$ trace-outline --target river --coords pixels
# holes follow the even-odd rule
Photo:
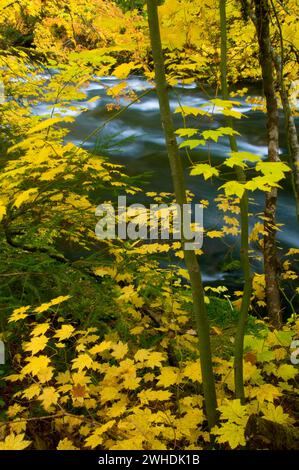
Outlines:
[[[113,111],[108,112],[105,106],[113,101],[106,93],[107,88],[116,85],[119,81],[114,77],[97,78],[84,87],[89,99],[83,102],[72,103],[72,109],[66,112],[77,117],[71,126],[67,139],[88,149],[108,155],[112,162],[123,164],[130,175],[138,175],[146,173],[146,191],[166,192],[172,191],[172,187],[164,139],[160,121],[158,99],[150,84],[144,78],[134,76],[127,80],[129,86],[137,95],[149,91],[139,102],[135,103],[104,127],[100,134],[86,139],[90,133],[110,119]],[[245,101],[248,95],[237,99],[241,105],[236,108],[246,116],[233,122],[240,135],[238,141],[239,151],[246,151],[267,157],[266,116],[262,111],[254,110],[252,105]],[[279,190],[278,214],[277,221],[284,225],[278,235],[279,244],[283,247],[299,247],[298,226],[296,218],[294,200],[290,183],[285,181],[283,189]],[[221,227],[221,215],[212,201],[217,194],[217,184],[213,180],[205,181],[200,177],[189,176],[188,167],[190,163],[182,150],[182,157],[186,171],[187,186],[200,199],[208,199],[211,205],[204,211],[204,225],[206,229],[216,229]],[[217,282],[225,276],[220,271],[224,256],[235,251],[227,248],[227,243],[236,248],[236,239],[226,239],[224,244],[221,240],[206,238],[204,244],[205,254],[202,259],[202,265],[204,280]],[[200,89],[193,84],[184,86],[178,84],[170,93],[171,109],[175,110],[179,104],[190,106],[203,105],[210,98],[214,98],[214,91],[208,88]],[[218,142],[191,152],[194,162],[206,161],[208,152],[213,163],[220,163],[230,150],[228,138],[220,138]],[[213,129],[225,125],[223,116],[215,110],[213,123],[203,119],[200,125],[201,129]],[[262,211],[264,202],[264,194],[254,191],[250,208],[253,215]],[[286,154],[284,124],[281,118],[281,158]],[[45,115],[50,111],[44,104],[33,109],[36,114]],[[248,90],[250,96],[261,96],[261,89],[256,86]],[[175,124],[177,128],[182,127],[181,117],[175,113]],[[196,121],[188,120],[188,127],[196,126]],[[137,195],[135,202],[143,202],[141,195]],[[98,96],[97,100],[91,103],[86,102],[92,98]],[[88,111],[82,112],[81,107],[87,107]],[[258,219],[252,216],[252,224]],[[128,105],[123,100],[121,105]],[[64,115],[66,110],[60,110]],[[232,275],[226,274],[226,278]]]

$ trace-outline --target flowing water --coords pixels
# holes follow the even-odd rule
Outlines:
[[[96,78],[85,87],[88,97],[85,102],[73,103],[74,109],[66,112],[77,117],[71,127],[67,139],[88,149],[97,149],[98,153],[109,154],[111,162],[123,164],[128,174],[133,175],[147,174],[145,191],[168,192],[172,191],[172,187],[164,139],[160,121],[158,99],[150,84],[140,77],[132,77],[128,79],[128,86],[138,94],[148,93],[104,127],[98,134],[88,138],[90,133],[110,119],[115,111],[107,112],[106,105],[112,101],[106,93],[106,89],[117,84],[118,80],[113,77]],[[263,112],[254,110],[251,104],[247,103],[245,97],[237,99],[241,105],[236,108],[245,115],[241,120],[234,119],[235,128],[240,134],[238,141],[239,150],[267,157],[266,117]],[[283,247],[299,247],[298,227],[291,184],[287,181],[279,192],[278,222],[285,225],[278,234],[278,240]],[[188,167],[190,163],[184,151],[181,152],[186,172],[187,187],[194,192],[199,199],[208,199],[211,203],[204,213],[204,227],[210,229],[221,228],[221,215],[212,200],[217,194],[217,183],[211,180],[205,181],[200,177],[189,176]],[[226,243],[230,244],[230,248],[219,239],[205,239],[204,246],[205,254],[202,259],[202,267],[205,280],[218,281],[224,276],[220,274],[221,264],[227,253],[232,253],[237,239],[225,239]],[[176,86],[170,93],[171,109],[175,110],[180,104],[190,106],[204,105],[210,98],[214,98],[214,91],[210,89],[201,90],[196,85]],[[207,147],[200,147],[191,153],[194,162],[206,161],[209,157],[214,165],[222,162],[230,150],[228,138],[220,138],[217,143],[213,142]],[[223,117],[215,108],[213,122],[204,119],[188,119],[187,127],[200,127],[200,129],[214,129],[225,125]],[[254,215],[263,210],[264,197],[263,193],[255,192],[250,209]],[[286,155],[284,125],[281,118],[281,156]],[[35,108],[34,112],[41,115],[48,113],[48,107],[41,105]],[[250,96],[260,96],[262,89],[254,88],[249,90]],[[175,122],[176,128],[182,127],[182,122],[179,114],[175,114]],[[143,202],[142,195],[137,195],[134,202]],[[92,97],[99,97],[95,102],[87,103]],[[82,112],[82,107],[87,107],[88,111]],[[64,115],[66,110],[60,110]],[[122,105],[129,104],[123,101]]]

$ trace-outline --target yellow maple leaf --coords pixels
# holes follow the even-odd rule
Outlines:
[[[43,406],[46,411],[53,405],[57,404],[59,396],[59,394],[55,389],[54,387],[50,386],[49,387],[45,387],[42,392],[38,399],[42,402]]]
[[[193,381],[197,381],[201,382],[202,381],[201,370],[200,366],[199,361],[194,361],[196,362],[190,361],[188,361],[185,366],[182,372],[182,375]]]
[[[90,353],[93,354],[99,354],[105,351],[106,351],[112,347],[112,342],[110,341],[104,341],[99,344],[94,346],[90,349]]]
[[[130,62],[128,63],[124,63],[116,67],[113,72],[113,75],[120,79],[124,79],[127,78],[130,73],[135,67],[135,63],[134,62]]]
[[[114,358],[117,359],[121,359],[127,354],[128,350],[128,345],[123,343],[120,340],[118,343],[112,346],[113,352],[111,353]]]
[[[16,435],[12,433],[7,436],[6,437],[4,441],[0,442],[0,450],[22,450],[28,447],[31,443],[31,441],[25,440],[24,439],[25,435],[24,433]]]
[[[135,354],[135,356],[134,357],[136,362],[143,362],[148,359],[148,357],[150,354],[150,350],[146,349],[139,349]]]
[[[247,421],[248,417],[246,409],[246,406],[241,405],[241,403],[239,399],[230,400],[226,399],[224,404],[222,405],[218,408],[221,413],[221,419],[223,420],[227,420],[231,423],[234,423],[241,426],[245,426],[245,425]]]
[[[157,385],[163,387],[167,388],[172,385],[174,385],[177,383],[178,379],[179,370],[173,367],[163,367],[160,374],[157,378],[158,380]]]
[[[39,396],[41,389],[39,384],[33,384],[27,388],[22,392],[22,396],[30,400],[35,397]]]
[[[35,196],[38,191],[38,188],[31,188],[27,190],[18,195],[16,199],[15,200],[14,205],[16,208],[20,208],[21,205],[29,201]]]
[[[43,335],[47,332],[50,327],[49,323],[42,323],[34,327],[34,328],[31,333],[31,336],[36,336]]]
[[[50,339],[43,335],[39,336],[36,336],[32,338],[29,342],[25,344],[24,350],[28,352],[31,352],[33,356],[34,355],[43,350],[44,350],[48,342],[48,340]]]
[[[78,369],[78,371],[81,371],[86,368],[90,368],[93,364],[93,361],[90,355],[86,353],[82,353],[76,358],[72,361],[73,363],[72,369]]]
[[[9,323],[11,322],[15,322],[25,318],[29,315],[24,312],[27,312],[30,308],[30,306],[24,306],[26,307],[21,307],[13,310],[13,311],[9,318]]]
[[[276,387],[271,384],[263,384],[258,387],[254,388],[251,392],[251,396],[256,397],[259,402],[262,403],[265,401],[272,402],[281,395],[281,392],[278,387]]]
[[[237,424],[230,422],[225,422],[219,427],[215,427],[212,429],[212,433],[217,436],[216,441],[221,444],[222,443],[229,443],[231,449],[234,449],[240,446],[245,446],[246,443],[244,433],[244,428]]]
[[[118,388],[110,386],[105,386],[107,387],[103,387],[100,392],[101,399],[101,403],[107,403],[105,402],[116,400],[120,398],[120,393]]]
[[[28,363],[27,365],[23,367],[22,372],[22,373],[26,375],[32,373],[30,374],[36,375],[40,370],[45,368],[49,365],[50,361],[49,357],[43,355],[38,356],[38,357],[34,356],[26,359]]]
[[[66,325],[62,325],[60,329],[55,332],[57,333],[53,336],[56,337],[60,340],[58,341],[62,341],[69,338],[71,336],[75,329],[72,325],[68,325],[64,324]]]
[[[222,238],[223,236],[223,232],[218,230],[212,230],[214,231],[209,231],[205,234],[210,238]]]
[[[150,389],[146,390],[142,390],[139,394],[138,392],[138,396],[142,404],[148,404],[148,402],[153,401],[165,401],[169,400],[172,395],[172,393],[168,391],[157,391]]]
[[[53,305],[57,305],[71,298],[71,296],[69,295],[65,296],[60,296],[51,300],[50,303],[53,307]]]
[[[284,364],[280,365],[275,373],[276,376],[283,379],[285,381],[287,381],[291,379],[294,379],[297,374],[298,374],[298,370],[293,365],[289,364]]]
[[[6,209],[5,204],[4,206],[1,202],[0,205],[0,222],[1,222],[3,218],[6,214]]]
[[[49,303],[44,303],[34,309],[35,312],[38,313],[43,313],[43,312],[48,310],[51,306],[52,305],[51,302],[47,302]]]
[[[113,427],[115,423],[115,420],[112,420],[99,427],[86,439],[85,444],[86,447],[90,447],[93,449],[95,448],[103,442],[103,438],[102,435],[107,431]]]
[[[72,441],[67,438],[63,438],[65,439],[60,440],[57,447],[57,450],[63,451],[66,450],[79,450],[72,442]]]
[[[294,421],[289,415],[283,412],[283,408],[280,405],[276,407],[273,403],[268,403],[260,409],[262,410],[265,419],[281,424],[292,424]]]
[[[165,358],[163,354],[159,352],[150,352],[150,354],[148,356],[146,361],[145,362],[145,366],[149,368],[161,367],[163,361],[165,361]]]

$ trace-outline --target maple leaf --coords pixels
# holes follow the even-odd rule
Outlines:
[[[141,379],[141,378],[136,377],[136,374],[130,374],[125,377],[122,384],[123,386],[123,388],[130,390],[136,390],[139,386]]]
[[[128,77],[128,76],[135,67],[136,69],[135,62],[130,62],[128,63],[124,63],[116,67],[113,72],[114,76],[120,79],[124,79]]]
[[[34,309],[35,312],[38,313],[43,313],[43,312],[48,310],[51,306],[52,305],[51,302],[47,302],[49,303],[44,303]]]
[[[149,355],[150,355],[151,351],[147,349],[139,349],[135,354],[135,356],[134,357],[136,362],[143,362],[148,359]]]
[[[60,329],[55,332],[57,333],[53,336],[56,337],[60,340],[58,341],[62,341],[69,338],[75,330],[75,329],[72,325],[68,325],[64,324],[66,325],[62,325]]]
[[[239,399],[231,400],[226,399],[226,403],[225,404],[218,407],[218,408],[221,413],[221,419],[223,420],[227,420],[231,423],[234,423],[244,427],[247,421],[248,417],[246,409],[246,406],[241,405],[241,403]]]
[[[280,405],[276,407],[273,403],[266,403],[261,409],[263,413],[265,419],[281,424],[288,425],[288,424],[292,424],[294,421],[289,415],[283,412],[283,408]]]
[[[14,310],[13,311],[9,318],[9,323],[11,322],[15,322],[25,318],[29,315],[24,312],[26,312],[32,307],[28,306],[24,306],[26,307],[21,307]]]
[[[207,111],[206,110],[195,107],[189,106],[181,106],[175,109],[175,113],[179,113],[184,115],[186,116],[191,115],[195,116],[202,115],[207,115],[207,117],[210,113]]]
[[[99,344],[94,346],[90,349],[90,353],[96,355],[94,354],[99,354],[105,351],[106,351],[112,347],[112,342],[110,341],[104,341]]]
[[[14,206],[17,208],[21,208],[19,207],[26,202],[27,202],[38,192],[38,188],[31,188],[27,190],[18,195],[14,202]]]
[[[87,390],[86,389],[84,385],[78,384],[76,385],[74,385],[72,389],[72,395],[75,399],[78,398],[84,398],[86,395]]]
[[[212,429],[212,433],[217,436],[216,441],[221,444],[222,443],[228,443],[232,450],[240,446],[245,446],[246,442],[244,434],[244,428],[237,424],[230,422],[226,422],[221,425],[221,427],[215,427]]]
[[[205,140],[211,139],[212,140],[216,142],[218,141],[219,137],[226,135],[232,136],[235,135],[241,135],[237,131],[229,127],[221,127],[216,130],[207,130],[202,132],[202,134]]]
[[[55,388],[51,386],[49,387],[45,387],[40,395],[38,399],[42,402],[43,406],[46,411],[53,405],[57,404],[59,396],[59,394],[55,389]]]
[[[265,401],[272,402],[281,395],[281,392],[278,387],[276,387],[271,384],[263,384],[258,387],[254,388],[251,392],[251,396],[256,397],[259,402],[262,403]]]
[[[63,451],[66,450],[80,450],[67,438],[63,438],[65,439],[60,440],[57,447],[57,450]]]
[[[43,335],[47,332],[50,327],[49,323],[42,323],[34,327],[34,328],[30,334],[32,336],[36,336]]]
[[[183,148],[188,147],[192,150],[197,147],[205,145],[205,140],[201,139],[194,139],[190,140],[187,140],[183,142],[179,145],[179,148]]]
[[[82,353],[84,354],[81,354],[76,358],[72,360],[73,364],[72,369],[78,369],[78,371],[82,371],[83,369],[92,367],[93,363],[93,361],[90,355],[86,353]]]
[[[6,436],[4,441],[0,442],[0,450],[22,450],[28,447],[31,443],[31,441],[25,440],[24,441],[25,433],[16,435],[12,433],[7,436]]]
[[[196,381],[202,382],[201,370],[200,366],[199,361],[194,362],[192,361],[188,361],[185,366],[182,372],[182,375],[195,382]]]
[[[145,390],[144,390],[137,394],[142,404],[146,404],[151,401],[165,401],[169,400],[172,395],[172,393],[168,391],[157,391],[151,389]]]
[[[32,355],[34,355],[43,350],[44,350],[49,340],[50,339],[43,335],[39,336],[36,336],[31,339],[30,342],[26,343],[25,345],[24,350],[32,353]]]
[[[241,198],[243,196],[245,189],[245,185],[236,181],[229,181],[220,187],[219,189],[224,189],[226,196],[230,196],[235,195]]]
[[[175,131],[177,135],[182,138],[185,137],[191,137],[198,133],[198,129],[192,128],[180,128],[182,129],[178,129]]]
[[[1,222],[6,214],[6,208],[1,202],[0,204],[0,222]]]
[[[160,374],[157,378],[158,380],[157,385],[166,388],[177,383],[179,370],[172,367],[163,367]]]
[[[128,345],[123,343],[120,340],[118,343],[112,346],[113,352],[111,353],[114,358],[119,360],[120,359],[121,359],[127,354],[128,350]]]
[[[199,175],[203,175],[205,180],[206,180],[213,176],[219,176],[219,171],[215,168],[208,164],[196,164],[192,169],[190,173],[193,176]]]
[[[113,427],[116,421],[114,420],[110,420],[112,421],[109,421],[103,425],[95,429],[95,431],[86,439],[85,444],[86,447],[90,447],[93,449],[95,448],[103,442],[103,438],[102,435],[106,432]]]
[[[60,303],[64,302],[72,297],[69,295],[65,296],[60,296],[51,300],[50,302],[51,306],[60,304]]]
[[[22,392],[22,396],[27,399],[30,400],[35,397],[38,397],[40,394],[41,388],[39,384],[32,384]]]
[[[29,358],[25,358],[28,363],[27,365],[23,367],[22,372],[22,373],[26,375],[32,373],[30,374],[37,375],[41,370],[46,369],[50,362],[50,361],[49,357],[42,355],[38,356],[33,356]]]
[[[66,117],[59,117],[51,118],[44,120],[29,130],[28,135],[39,132],[43,130],[47,129],[52,126],[58,123],[65,122],[73,122],[74,118],[69,116],[64,116]]]
[[[106,403],[106,402],[115,400],[120,398],[120,394],[119,389],[111,386],[105,386],[107,387],[103,387],[100,392],[101,399],[101,403]]]
[[[7,411],[7,415],[11,418],[16,416],[20,413],[25,410],[25,408],[16,403],[13,405],[8,407]]]
[[[285,164],[286,163],[280,162],[268,162],[260,161],[256,166],[256,171],[261,171],[264,175],[268,177],[270,182],[271,181],[275,183],[285,178],[285,173],[291,171],[290,167]]]
[[[221,238],[223,237],[223,233],[224,232],[215,230],[213,231],[209,231],[205,234],[210,238]]]
[[[165,361],[165,358],[163,354],[159,352],[150,352],[145,363],[145,366],[150,368],[161,367],[163,361]]]
[[[291,379],[294,379],[298,373],[298,370],[293,365],[289,364],[281,364],[278,368],[275,374],[277,377],[281,378],[285,381],[287,381]]]

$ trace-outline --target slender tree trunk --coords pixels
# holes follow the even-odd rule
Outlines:
[[[267,115],[268,141],[268,159],[271,163],[279,161],[279,144],[278,109],[274,86],[274,74],[271,51],[270,30],[270,19],[269,4],[268,0],[254,0],[255,6],[255,21],[258,39],[260,55],[260,62],[262,73],[264,94],[266,99]],[[266,194],[265,215],[264,230],[265,228],[264,245],[264,259],[265,285],[267,308],[271,324],[276,328],[280,327],[282,322],[278,274],[278,266],[276,240],[276,223],[277,189],[274,188]]]
[[[283,66],[281,57],[272,49],[272,55],[276,70],[278,81],[280,95],[283,108],[287,140],[289,156],[289,163],[293,171],[292,174],[292,182],[296,205],[296,214],[299,223],[299,147],[297,131],[289,100],[288,93],[284,82],[283,71]]]
[[[147,0],[148,18],[151,42],[155,71],[156,88],[159,101],[161,118],[164,131],[173,184],[177,203],[182,208],[187,202],[183,168],[174,130],[173,120],[170,108],[165,71],[164,59],[162,49],[159,23],[157,7],[157,0]],[[199,347],[201,368],[206,411],[208,420],[209,427],[212,428],[217,422],[217,403],[212,363],[209,324],[204,299],[204,293],[199,265],[194,251],[188,251],[184,250],[184,257],[187,269],[189,273],[191,285],[193,301],[194,317],[199,340]]]
[[[249,256],[249,226],[248,203],[248,195],[246,190],[240,202],[241,245],[240,254],[244,280],[244,287],[242,301],[235,338],[234,355],[234,364],[235,392],[236,398],[240,399],[242,403],[245,401],[243,372],[243,362],[244,340],[245,330],[247,322],[252,288],[252,280]],[[226,0],[220,0],[219,6],[220,10],[221,44],[221,87],[223,99],[229,99],[229,93],[227,81],[227,31],[226,8]],[[246,182],[246,177],[245,173],[241,167],[235,166],[237,180],[240,182]],[[238,147],[235,136],[230,136],[230,147],[233,152],[238,152]],[[228,127],[233,127],[232,118],[227,118],[226,123]]]

